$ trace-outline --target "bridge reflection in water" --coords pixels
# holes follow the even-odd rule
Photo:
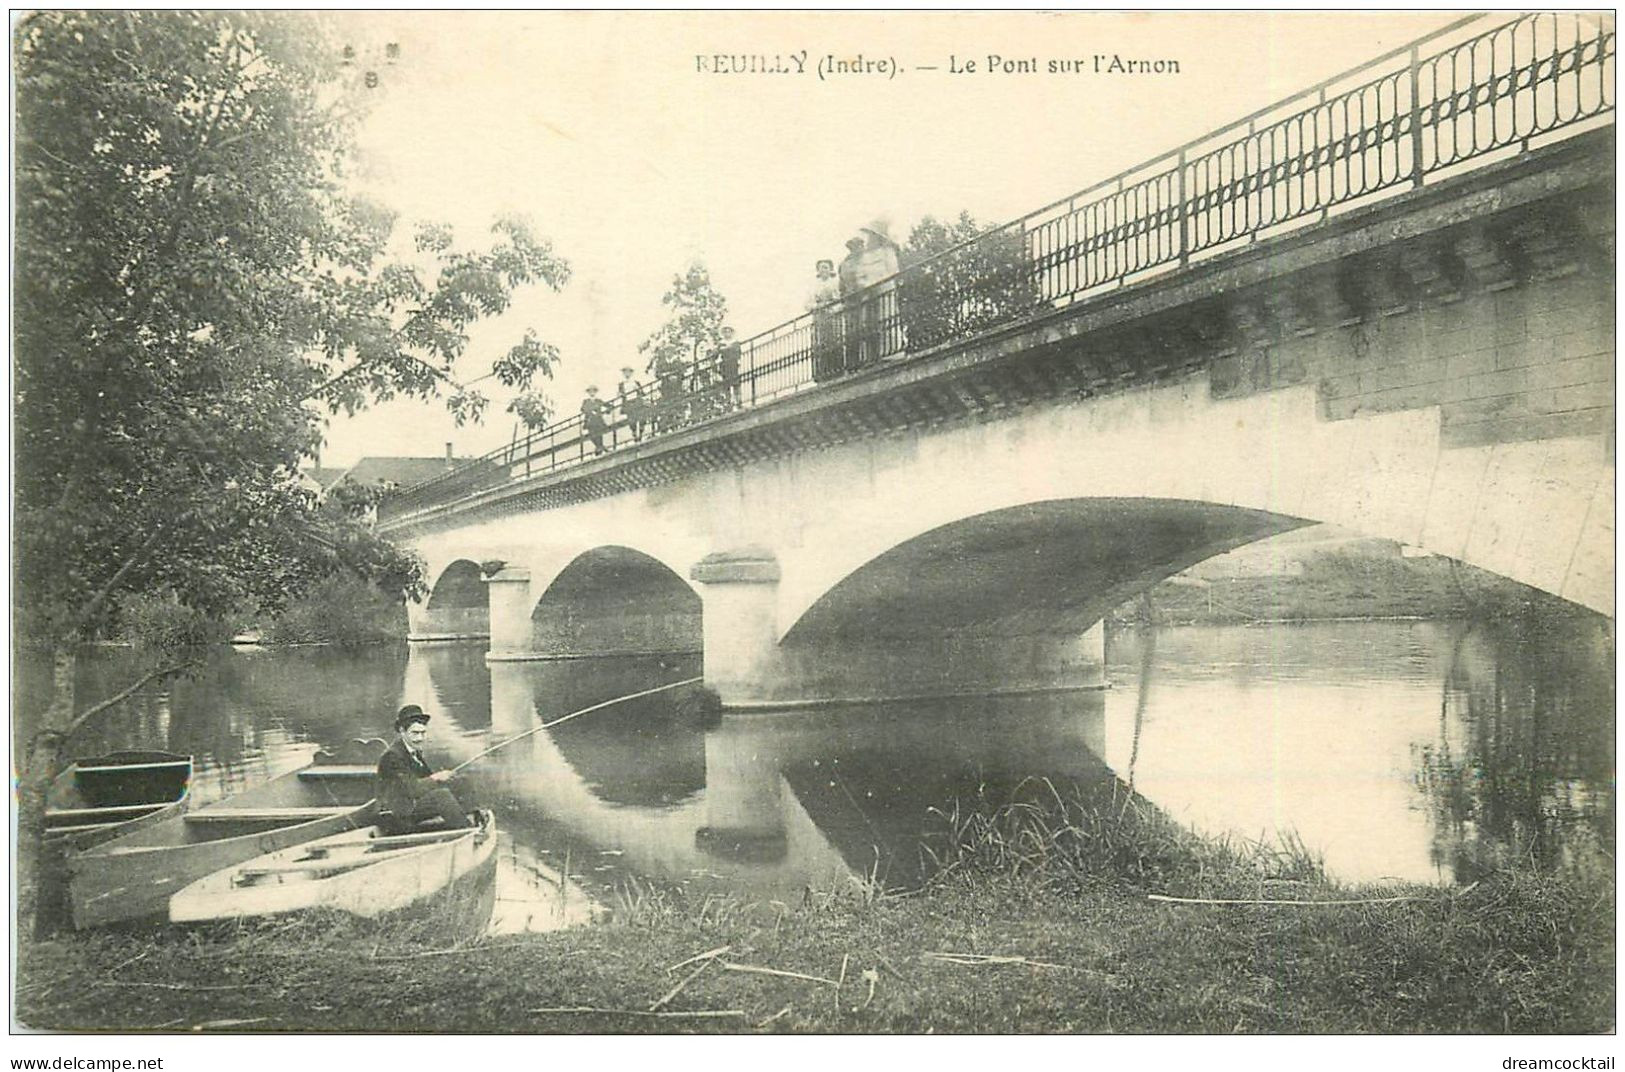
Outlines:
[[[1048,776],[1065,791],[1124,782],[1173,818],[1207,834],[1244,838],[1296,835],[1340,878],[1470,882],[1489,867],[1610,864],[1615,834],[1613,637],[1605,620],[1581,616],[1500,625],[1388,622],[1168,629],[1111,636],[1107,690],[725,716],[711,726],[689,719],[670,697],[654,696],[537,733],[472,765],[459,790],[498,810],[504,840],[499,877],[499,925],[511,929],[585,918],[589,896],[605,899],[632,880],[730,891],[758,899],[798,898],[803,886],[836,887],[871,873],[897,888],[921,876],[921,841],[946,829],[931,809],[1006,799],[1023,779]],[[437,645],[349,654],[315,649],[220,653],[202,674],[128,703],[77,745],[90,753],[142,745],[195,754],[199,801],[214,800],[301,764],[314,746],[385,733],[399,703],[419,702],[434,715],[431,757],[443,767],[595,701],[694,676],[695,656],[487,665],[479,645]],[[82,660],[81,696],[106,697],[130,679],[127,652]],[[18,674],[17,721],[22,733],[36,715],[49,666],[24,662]],[[556,875],[564,870],[578,883],[561,897]]]
[[[969,784],[983,783],[997,796],[1031,775],[1066,784],[1110,778],[1100,759],[1103,700],[1098,692],[826,709],[815,720],[732,713],[704,726],[668,695],[645,698],[515,740],[471,768],[476,791],[506,816],[505,828],[538,832],[556,862],[568,851],[583,881],[600,887],[628,874],[663,882],[714,882],[764,896],[791,897],[806,887],[828,888],[862,875],[893,885],[917,883],[923,871],[919,842],[931,824],[930,808],[943,806]],[[698,660],[667,657],[562,663],[493,663],[488,667],[492,702],[489,734],[477,731],[455,741],[453,759],[534,730],[543,722],[608,697],[693,675]],[[422,663],[435,700],[464,694],[458,680],[479,673],[453,649],[413,648],[408,679]]]
[[[1613,839],[1611,639],[1599,620],[1478,629],[1461,623],[1345,623],[1257,628],[1187,628],[1113,637],[1107,690],[835,707],[797,714],[728,712],[710,726],[688,719],[668,695],[651,697],[533,734],[471,767],[473,789],[505,815],[505,829],[558,865],[567,853],[581,882],[603,891],[632,875],[660,883],[708,885],[778,899],[872,875],[893,888],[914,885],[925,871],[923,845],[947,830],[940,813],[958,803],[1007,801],[1027,778],[1049,778],[1065,793],[1125,783],[1173,818],[1207,834],[1249,840],[1297,839],[1345,881],[1465,882],[1521,853],[1543,862],[1604,861]],[[677,657],[483,665],[455,648],[417,647],[409,658],[406,693],[431,706],[478,694],[489,680],[491,715],[442,738],[455,760],[605,698],[693,675],[697,660]]]

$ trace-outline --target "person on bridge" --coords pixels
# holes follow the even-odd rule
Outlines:
[[[687,401],[687,420],[691,422],[702,421],[723,412],[722,398],[717,375],[717,355],[713,353],[705,359],[694,362],[689,374]]]
[[[863,322],[861,311],[863,303],[860,293],[866,284],[860,281],[860,268],[866,243],[862,237],[854,237],[846,242],[848,252],[841,262],[838,271],[838,283],[841,300],[843,342],[841,368],[843,372],[858,368],[862,363],[861,333]]]
[[[377,766],[377,796],[379,807],[379,825],[385,835],[406,834],[422,829],[463,829],[475,825],[467,811],[445,784],[451,777],[450,771],[435,772],[423,756],[430,718],[418,705],[410,704],[400,708],[394,723],[398,739],[384,752]]]
[[[738,407],[741,403],[741,347],[735,338],[735,330],[731,327],[722,327],[721,332],[721,346],[716,357],[724,410],[730,410]]]
[[[617,403],[622,413],[634,442],[640,441],[643,435],[648,411],[648,404],[644,397],[643,387],[636,381],[633,368],[629,366],[621,369],[622,378],[617,388]]]
[[[894,338],[897,315],[897,282],[895,276],[900,268],[898,247],[890,238],[882,221],[861,229],[862,234],[848,241],[848,253],[839,267],[840,289],[845,307],[844,316],[847,337],[846,366],[849,370],[874,363],[880,358],[899,349]]]
[[[812,346],[813,379],[820,382],[834,378],[842,373],[844,363],[841,348],[841,324],[839,307],[841,292],[833,260],[821,259],[816,262],[814,286],[806,307],[813,315]]]
[[[585,433],[594,445],[595,454],[602,455],[605,451],[603,437],[608,428],[605,413],[607,407],[605,402],[598,398],[598,387],[588,386],[580,408]]]
[[[652,358],[646,371],[656,378],[658,386],[658,398],[652,424],[655,431],[663,433],[676,429],[682,425],[686,409],[684,382],[686,368],[682,360],[670,353],[662,352]]]

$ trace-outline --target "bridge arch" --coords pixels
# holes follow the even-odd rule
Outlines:
[[[781,643],[788,648],[863,638],[890,641],[952,633],[976,638],[1085,633],[1115,606],[1197,562],[1254,541],[1309,524],[1306,520],[1237,506],[1189,500],[1109,497],[1044,500],[976,514],[932,528],[883,552],[840,579],[785,629]]]
[[[770,540],[784,571],[774,610],[781,641],[836,586],[894,548],[971,517],[1053,500],[1179,501],[1255,511],[1304,523],[1321,522],[1440,554],[1609,614],[1612,495],[1611,447],[1597,437],[1552,438],[1475,446],[1445,446],[1438,408],[1377,413],[1354,420],[1324,421],[1314,386],[1293,387],[1237,399],[1215,399],[1205,376],[1095,399],[1085,405],[1032,411],[1020,419],[963,427],[918,440],[873,440],[857,478],[839,468],[843,459],[810,459],[802,465],[804,482],[843,487],[840,511],[809,510],[795,519],[787,538]]]
[[[429,595],[422,603],[408,604],[409,639],[420,640],[480,638],[490,635],[489,601],[479,564],[469,558],[454,558],[438,569],[431,568],[430,576],[434,578]]]
[[[649,554],[623,545],[602,545],[575,555],[545,583],[531,611],[531,651],[544,658],[693,653],[703,650],[702,601],[691,585],[672,566]],[[531,592],[538,592],[540,578],[531,573]]]

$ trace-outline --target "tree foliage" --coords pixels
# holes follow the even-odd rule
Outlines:
[[[336,575],[322,579],[292,601],[275,617],[265,624],[265,637],[277,643],[320,643],[351,650],[399,636],[406,614],[399,602],[381,594],[379,588],[357,577]]]
[[[927,215],[914,226],[902,251],[902,312],[909,349],[918,350],[963,337],[1030,311],[1038,302],[1038,292],[1026,246],[1025,235],[1019,227],[989,228],[978,223],[968,212],[963,212],[949,223]]]
[[[673,363],[687,363],[716,350],[722,345],[722,330],[727,318],[727,300],[715,289],[704,263],[694,262],[683,274],[674,276],[672,285],[660,302],[669,309],[668,319],[639,346],[640,353],[648,353],[651,369],[658,370]]]
[[[474,322],[503,313],[518,286],[562,287],[569,268],[522,220],[498,220],[484,249],[459,250],[445,227],[420,227],[412,256],[391,256],[392,214],[349,193],[346,175],[362,85],[346,78],[340,50],[318,17],[276,11],[38,11],[15,27],[14,515],[17,625],[23,634],[55,651],[55,695],[28,763],[24,828],[36,825],[63,738],[91,712],[73,710],[72,655],[76,642],[155,608],[136,604],[152,597],[215,620],[248,602],[273,610],[323,577],[357,576],[405,595],[422,592],[418,564],[356,523],[344,507],[325,509],[297,483],[297,465],[319,445],[321,413],[353,412],[371,401],[399,396],[442,397],[459,419],[477,418],[486,401],[457,374]],[[550,374],[558,353],[529,333],[492,365],[492,376],[523,393]],[[158,608],[163,621],[186,619],[178,610]]]
[[[981,236],[987,228],[980,224],[966,211],[962,211],[956,219],[949,221],[940,220],[929,214],[921,218],[911,229],[901,254],[903,267],[908,268],[924,260]]]
[[[569,267],[519,219],[498,220],[488,249],[461,252],[445,227],[419,227],[415,259],[393,260],[386,251],[395,222],[389,213],[348,193],[345,180],[356,112],[335,45],[318,19],[281,12],[62,11],[29,15],[16,34],[16,526],[22,626],[55,641],[94,631],[124,592],[167,590],[197,609],[219,613],[246,597],[274,605],[297,584],[338,565],[412,588],[405,562],[341,527],[293,483],[299,460],[319,444],[318,411],[353,412],[375,399],[442,396],[460,420],[479,416],[486,400],[455,373],[474,321],[504,312],[517,286],[563,286]],[[492,365],[499,382],[523,391],[550,373],[558,352],[530,333]]]
[[[556,411],[551,400],[543,391],[530,386],[538,373],[550,378],[559,358],[558,349],[551,344],[541,342],[533,331],[527,330],[524,338],[495,363],[493,373],[504,385],[523,388],[510,402],[507,409],[532,429],[544,427]]]

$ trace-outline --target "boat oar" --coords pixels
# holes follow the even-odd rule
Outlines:
[[[450,768],[447,773],[454,773],[501,748],[541,731],[554,727],[583,715],[618,704],[703,681],[703,677],[695,677],[603,701],[570,713],[518,734],[491,747]]]

